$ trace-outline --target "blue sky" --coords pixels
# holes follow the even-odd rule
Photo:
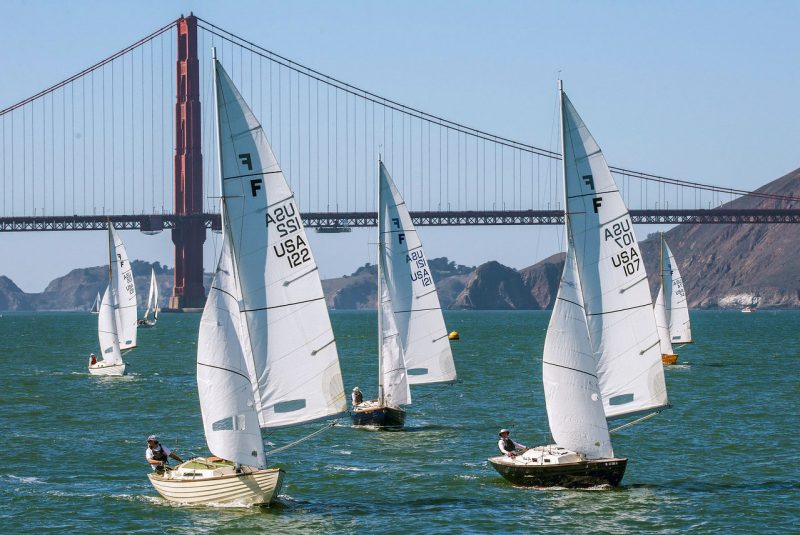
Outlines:
[[[554,116],[556,72],[561,71],[567,91],[613,165],[713,184],[752,189],[799,167],[800,115],[800,46],[796,38],[800,2],[357,2],[28,2],[5,0],[0,26],[1,109],[96,62],[189,11],[278,53],[360,87],[458,122],[545,148],[557,150]],[[49,280],[73,268],[104,263],[104,238],[97,233],[0,233],[0,274],[8,275],[26,291],[41,291]],[[521,269],[560,249],[556,227],[422,228],[428,256],[444,256],[469,265],[495,259]],[[374,258],[374,236],[366,229],[346,235],[311,237],[323,276],[339,276]],[[130,257],[173,263],[169,233],[153,237],[125,231]],[[207,240],[206,266],[214,264],[214,238]],[[638,228],[640,239],[656,227]]]

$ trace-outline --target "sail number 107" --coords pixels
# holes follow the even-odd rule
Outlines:
[[[632,275],[638,271],[641,264],[641,260],[636,243],[635,236],[632,230],[630,219],[627,218],[622,221],[613,224],[610,228],[606,228],[604,232],[604,238],[606,242],[613,241],[617,246],[621,250],[611,257],[612,265],[616,268],[621,269],[626,276]]]

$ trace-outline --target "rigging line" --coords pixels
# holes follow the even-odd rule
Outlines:
[[[638,423],[642,422],[651,418],[661,413],[663,410],[659,410],[619,426],[615,428],[609,430],[609,434],[618,432],[628,428]]]
[[[321,433],[330,429],[339,423],[335,420],[329,424],[327,424],[323,427],[302,438],[280,447],[274,449],[264,453],[266,457],[283,451],[308,440]]]
[[[112,55],[66,79],[58,83],[43,90],[28,98],[18,102],[0,111],[0,116],[4,115],[29,103],[47,94],[64,87],[79,78],[95,70],[104,66],[130,51],[159,36],[173,27],[177,25],[178,20],[175,20],[145,37]]]

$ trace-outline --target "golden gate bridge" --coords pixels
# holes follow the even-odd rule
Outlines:
[[[214,161],[216,142],[209,105],[211,100],[210,51],[212,47],[261,121],[304,212],[304,223],[320,232],[348,232],[352,227],[375,226],[375,176],[378,153],[390,168],[419,225],[531,225],[563,223],[558,153],[476,129],[369,92],[290,60],[193,15],[177,19],[118,52],[56,84],[0,111],[0,232],[25,231],[102,230],[108,225],[150,233],[170,230],[175,248],[175,288],[170,307],[197,307],[204,301],[202,249],[207,229],[219,229],[217,168],[203,163]],[[611,166],[635,223],[799,223],[798,198],[691,182]],[[769,199],[769,209],[734,209],[724,204],[745,195]]]

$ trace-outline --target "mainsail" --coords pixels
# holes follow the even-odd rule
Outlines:
[[[347,409],[336,347],[318,272],[294,197],[278,164],[262,128],[221,65],[215,60],[215,85],[219,133],[222,189],[226,225],[225,236],[228,241],[238,289],[238,308],[241,321],[240,337],[247,373],[253,386],[253,398],[261,427],[277,427],[295,424],[338,414]]]
[[[159,308],[158,302],[159,298],[158,291],[158,285],[154,270],[155,269],[151,268],[151,277],[148,295],[147,307],[144,316],[144,320],[148,319],[150,313],[152,312],[154,316],[154,320],[157,320]]]
[[[114,255],[112,263],[112,284],[116,292],[115,306],[118,320],[117,324],[120,346],[120,350],[131,349],[137,345],[137,306],[135,285],[132,271],[124,244],[111,223],[109,223],[110,236],[113,246]]]
[[[600,149],[566,95],[562,92],[562,127],[568,226],[574,245],[576,266],[582,292],[592,350],[597,360],[597,374],[606,417],[610,419],[665,408],[668,402],[659,342],[643,260],[629,214]]]
[[[438,296],[429,265],[407,207],[385,166],[379,162],[379,230],[382,241],[383,277],[389,293],[391,305],[410,384],[452,383],[456,381],[456,371]]]
[[[100,297],[99,291],[96,295],[95,301],[93,303],[89,311],[93,314],[98,314],[99,312],[101,300],[101,295]]]
[[[118,335],[115,306],[116,303],[115,290],[110,282],[103,295],[100,305],[100,309],[98,319],[98,336],[102,358],[103,361],[108,364],[122,364],[122,359]]]
[[[691,325],[689,317],[687,300],[681,275],[674,257],[662,234],[662,280],[665,303],[665,313],[669,328],[670,339],[672,343],[679,344],[692,343]]]

